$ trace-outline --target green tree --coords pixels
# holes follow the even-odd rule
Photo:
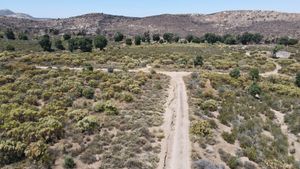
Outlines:
[[[237,43],[237,41],[235,37],[235,36],[228,34],[227,34],[223,36],[223,41],[224,43],[229,45],[233,45]]]
[[[194,60],[194,66],[203,66],[203,57],[199,55],[195,57]]]
[[[28,40],[28,36],[23,32],[24,33],[19,33],[18,38],[20,40]]]
[[[135,44],[136,45],[141,45],[141,40],[142,40],[141,36],[137,35],[136,37],[135,35],[135,42],[134,40]]]
[[[11,40],[15,40],[15,35],[12,29],[6,29],[5,34],[6,38]]]
[[[256,33],[252,35],[252,37],[251,41],[252,41],[257,44],[259,44],[263,39],[263,35],[259,34],[260,33]]]
[[[220,36],[213,33],[208,33],[204,35],[205,42],[206,40],[208,44],[209,43],[213,44],[219,41],[220,43],[222,40],[222,38]]]
[[[296,84],[299,88],[300,86],[300,73],[299,71],[296,75],[295,85]]]
[[[78,48],[79,49],[83,52],[91,52],[93,47],[93,43],[91,39],[84,37],[82,38],[76,38],[76,42],[75,40],[76,43],[75,43]]]
[[[94,40],[94,44],[95,48],[100,48],[98,49],[102,50],[107,46],[108,42],[105,36],[99,35],[97,36],[96,36]]]
[[[44,51],[51,51],[52,50],[51,47],[52,44],[50,39],[49,35],[46,35],[42,36],[41,40],[39,42],[40,45]]]
[[[74,52],[72,51],[76,50],[76,46],[75,39],[69,39],[68,42],[68,48],[70,52]]]
[[[67,33],[63,35],[63,38],[65,41],[71,39],[71,35]]]
[[[174,35],[173,33],[165,33],[164,32],[163,39],[169,43],[171,43],[173,39]]]
[[[120,32],[116,32],[114,36],[114,38],[115,42],[119,42],[123,40],[124,39],[124,35]]]
[[[255,81],[259,80],[259,70],[256,68],[252,68],[249,73],[250,78]]]
[[[238,36],[238,38],[239,42],[245,45],[251,42],[253,34],[247,32],[243,33],[243,34]]]
[[[240,76],[240,72],[239,68],[234,68],[234,69],[230,71],[229,75],[234,78],[239,78]]]
[[[159,42],[160,38],[160,34],[153,34],[152,39],[154,40],[152,41]]]
[[[190,43],[190,41],[191,43],[194,38],[194,36],[192,35],[187,35],[185,39]]]
[[[180,37],[176,35],[173,37],[174,42],[178,43],[180,39]]]
[[[150,43],[151,40],[150,33],[149,31],[145,32],[144,33],[145,42]]]
[[[125,41],[126,45],[131,46],[132,44],[132,39],[131,38],[127,38]]]
[[[61,40],[59,39],[55,41],[54,44],[57,49],[61,50],[65,50],[65,47],[63,45]]]
[[[198,44],[204,41],[200,38],[198,37],[196,37],[194,36],[191,42],[193,43],[197,43]]]

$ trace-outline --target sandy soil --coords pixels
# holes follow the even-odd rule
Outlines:
[[[185,84],[183,80],[184,75],[185,76],[190,74],[186,72],[158,72],[167,75],[171,77],[170,85],[169,94],[168,100],[166,104],[166,109],[165,118],[163,126],[165,134],[165,138],[162,142],[162,149],[158,169],[187,169],[191,168],[191,146],[189,136],[189,117],[187,97]]]

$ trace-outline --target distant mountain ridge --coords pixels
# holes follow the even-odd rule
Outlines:
[[[35,18],[27,14],[21,13],[16,13],[8,9],[3,9],[1,10],[0,11],[0,16],[13,17],[18,18],[29,19],[33,19]]]
[[[227,11],[210,14],[167,14],[145,17],[131,17],[111,15],[100,13],[94,13],[61,19],[43,19],[20,17],[12,17],[17,14],[10,14],[12,12],[0,10],[0,29],[10,28],[11,27],[17,30],[26,30],[33,33],[38,33],[42,34],[45,29],[58,29],[60,33],[73,32],[75,33],[84,30],[89,34],[93,34],[100,33],[112,36],[117,30],[131,36],[149,31],[152,33],[158,33],[162,34],[166,32],[172,32],[182,36],[189,34],[200,36],[207,32],[211,32],[221,34],[231,33],[238,34],[245,32],[257,32],[269,37],[288,36],[300,38],[300,14],[296,13],[285,13],[273,11],[254,11],[250,10],[244,11]],[[1,12],[7,15],[1,16]]]

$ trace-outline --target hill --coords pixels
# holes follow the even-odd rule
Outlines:
[[[148,30],[152,33],[159,33],[172,32],[184,37],[188,34],[201,35],[208,32],[212,32],[220,34],[231,33],[255,32],[264,34],[265,36],[274,37],[287,35],[293,37],[300,38],[300,14],[296,13],[284,13],[272,11],[225,11],[211,14],[181,14],[175,15],[167,14],[145,17],[130,17],[111,15],[100,13],[95,13],[61,19],[43,19],[27,18],[0,16],[0,29],[12,27],[18,30],[28,30],[34,33],[42,33],[46,29],[58,29],[61,33],[70,32],[76,32],[84,30],[89,34],[102,33],[110,35],[114,34],[116,31],[120,31],[128,35],[140,34]]]

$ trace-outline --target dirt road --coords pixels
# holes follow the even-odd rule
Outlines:
[[[166,105],[166,109],[164,125],[163,124],[164,129],[165,137],[162,144],[162,150],[160,158],[159,169],[191,169],[191,158],[190,160],[191,152],[189,136],[189,122],[188,103],[185,84],[182,78],[190,73],[183,72],[159,72],[171,77],[169,95]]]
[[[164,116],[164,121],[163,128],[165,136],[162,142],[162,146],[160,157],[160,161],[157,169],[191,169],[191,146],[189,136],[189,121],[188,102],[186,88],[183,77],[189,75],[189,72],[158,72],[166,75],[171,78],[170,82],[170,86],[168,94],[168,99],[166,105],[166,110]],[[136,72],[140,71],[149,72],[151,67],[147,67],[142,69],[130,70],[128,72]],[[78,71],[82,71],[84,69],[80,67],[71,68],[67,67],[62,67],[69,69]],[[51,67],[41,66],[36,66],[36,68],[43,69],[48,69]],[[107,69],[96,69],[98,70],[107,71]],[[58,69],[58,67],[53,66],[52,69]],[[117,71],[123,71],[121,70],[114,70]]]

